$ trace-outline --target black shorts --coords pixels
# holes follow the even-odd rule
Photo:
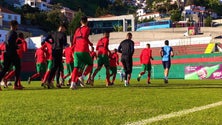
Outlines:
[[[121,61],[123,65],[124,69],[127,74],[131,74],[132,72],[132,57],[124,56],[122,56]]]
[[[168,68],[169,70],[171,66],[171,61],[162,61],[162,62],[164,69]]]

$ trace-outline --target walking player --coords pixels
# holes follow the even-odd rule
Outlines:
[[[120,44],[118,48],[118,52],[122,54],[121,59],[122,64],[123,64],[125,75],[125,86],[128,86],[130,84],[130,80],[132,71],[132,57],[134,53],[134,42],[130,39],[132,39],[132,35],[131,33],[127,33],[127,37],[124,41],[123,40]]]

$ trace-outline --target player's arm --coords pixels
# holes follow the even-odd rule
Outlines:
[[[121,42],[118,48],[118,52],[121,53],[122,53],[122,47]]]
[[[161,48],[160,52],[160,56],[163,57],[163,48]]]
[[[134,53],[134,42],[132,42],[131,46],[130,44],[131,50],[131,55],[135,54]]]
[[[118,66],[119,64],[119,57],[117,53],[116,55],[116,60]]]
[[[140,63],[142,63],[143,51],[143,49],[140,54]]]
[[[23,41],[23,51],[26,52],[27,50],[27,43],[24,39]]]
[[[171,54],[170,52],[172,58],[173,56],[174,58],[174,53],[172,47],[171,48]]]
[[[152,56],[152,50],[150,50],[150,59],[154,60],[154,58]]]

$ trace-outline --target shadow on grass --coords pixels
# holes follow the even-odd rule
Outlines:
[[[156,83],[148,84],[150,85],[144,83],[140,83],[136,84],[135,83],[128,86],[124,86],[124,84],[117,84],[110,86],[100,85],[102,84],[93,86],[87,85],[85,87],[77,86],[77,90],[90,89],[109,89],[128,88],[133,88],[150,89],[200,89],[204,88],[215,89],[222,89],[222,84],[218,83],[210,84],[202,84],[194,83],[190,84],[186,83],[177,84],[173,83],[166,84],[162,83],[154,84]],[[37,90],[41,91],[50,90],[70,90],[69,86],[62,86],[62,88],[58,88],[56,87],[48,89],[41,86],[37,87],[38,86],[32,87],[33,86],[28,86],[21,91],[27,90]],[[14,90],[12,86],[9,86],[9,88],[4,88],[3,91],[20,91],[22,90]]]

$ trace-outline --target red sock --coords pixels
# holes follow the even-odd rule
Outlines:
[[[34,79],[38,78],[40,75],[40,73],[37,73],[31,76],[31,80]]]
[[[74,68],[71,76],[71,81],[76,83],[77,82],[78,74],[78,68]]]
[[[15,70],[10,71],[7,75],[8,76],[5,76],[6,81],[7,80],[14,76],[15,74]]]
[[[45,75],[44,76],[43,82],[44,84],[47,80],[49,76],[50,72],[51,71],[46,71]]]
[[[140,73],[141,76],[145,74],[144,70],[143,72]]]
[[[148,73],[148,83],[150,81],[151,73]]]
[[[88,65],[84,73],[84,76],[86,76],[92,71],[93,67],[93,65],[89,65],[89,67]]]

